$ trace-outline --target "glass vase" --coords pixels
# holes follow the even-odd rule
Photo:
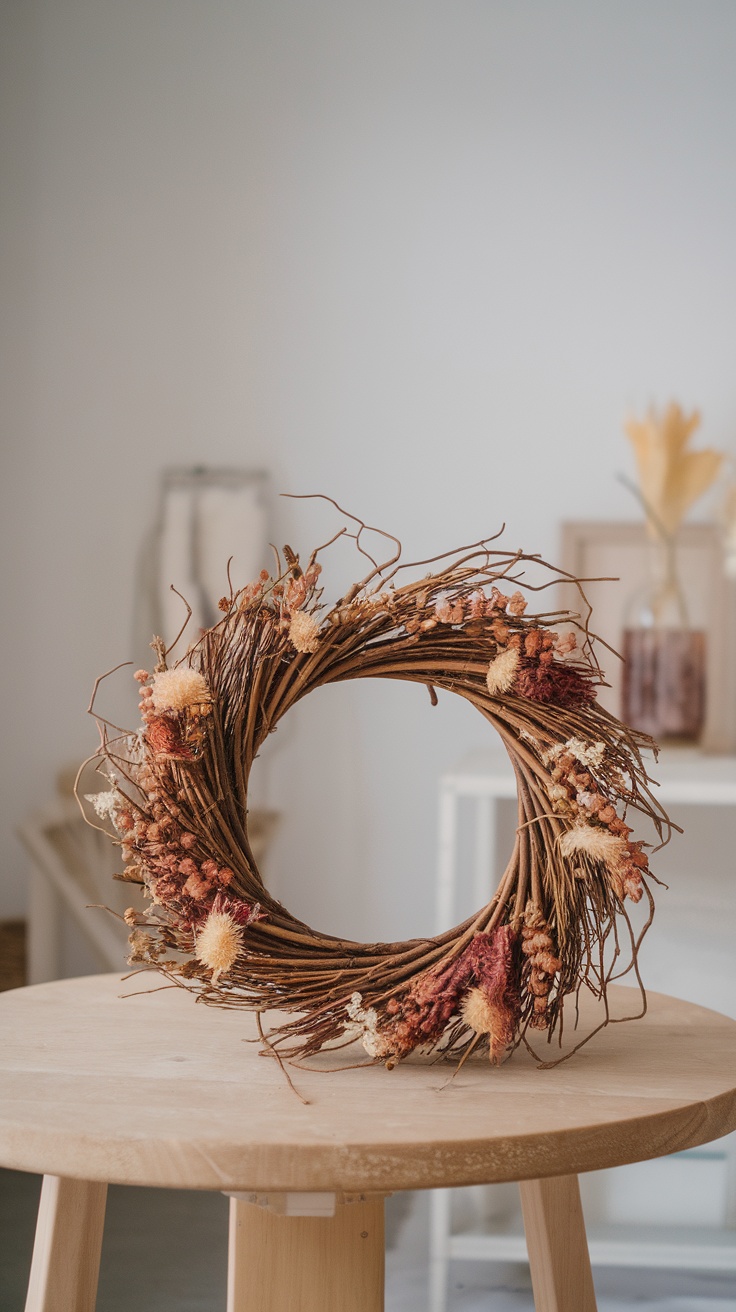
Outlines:
[[[623,639],[623,697],[622,718],[633,727],[647,733],[659,742],[673,742],[685,745],[697,743],[702,733],[705,714],[706,635],[704,629],[692,626],[686,593],[678,573],[676,539],[670,536],[657,538],[649,544],[648,582],[631,597],[625,612]]]

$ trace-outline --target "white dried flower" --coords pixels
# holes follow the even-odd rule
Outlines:
[[[220,975],[232,967],[242,948],[242,929],[230,915],[222,911],[211,911],[202,929],[196,936],[195,956],[204,965],[212,970],[212,982],[216,982]]]
[[[507,648],[491,661],[486,678],[488,690],[492,696],[503,694],[511,688],[519,665],[519,654],[517,648]]]
[[[317,650],[319,639],[319,623],[313,615],[305,611],[297,610],[292,615],[289,627],[289,637],[296,650],[303,653],[312,653]]]
[[[362,995],[358,992],[354,992],[346,1008],[348,1016],[354,1023],[362,1039],[363,1047],[367,1054],[373,1057],[382,1057],[390,1054],[391,1048],[388,1042],[378,1031],[378,1017],[374,1008],[365,1009],[362,1005]]]
[[[543,760],[545,764],[551,764],[564,754],[568,753],[573,756],[582,764],[594,770],[600,770],[605,758],[606,746],[602,740],[592,744],[587,743],[580,739],[573,737],[563,743],[555,744],[544,753]]]
[[[93,794],[85,794],[85,798],[92,806],[98,817],[102,819],[110,819],[114,824],[116,815],[121,806],[121,799],[119,794],[114,788]]]
[[[565,742],[565,749],[573,755],[577,760],[595,770],[600,769],[605,756],[605,743],[601,741],[592,744],[588,744],[581,740],[574,737]]]
[[[156,712],[178,712],[194,709],[200,714],[207,714],[211,705],[211,694],[207,683],[203,675],[193,669],[178,667],[154,674],[151,686],[152,690],[151,703]]]

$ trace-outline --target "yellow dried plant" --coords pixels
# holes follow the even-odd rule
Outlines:
[[[713,484],[721,468],[723,456],[711,448],[694,451],[688,449],[690,438],[701,422],[698,410],[687,416],[676,402],[671,402],[661,414],[651,407],[645,419],[629,418],[624,427],[633,446],[638,470],[640,491],[647,510],[648,529],[653,536],[673,535],[677,531],[690,508]]]

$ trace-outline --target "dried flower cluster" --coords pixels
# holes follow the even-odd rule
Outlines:
[[[618,923],[628,925],[634,974],[639,944],[626,906],[646,896],[652,917],[647,854],[626,820],[632,810],[648,815],[662,839],[669,823],[650,793],[640,750],[652,743],[614,719],[595,701],[600,672],[588,624],[565,612],[528,613],[527,593],[541,591],[558,576],[538,558],[495,550],[491,539],[434,561],[434,572],[404,583],[399,551],[371,571],[332,606],[323,601],[317,548],[303,570],[298,556],[287,546],[274,571],[220,601],[223,618],[194,643],[184,661],[169,670],[161,641],[155,671],[138,670],[143,725],[137,733],[112,738],[107,722],[100,719],[102,767],[112,786],[92,799],[98,815],[114,826],[124,867],[120,877],[143,885],[151,907],[144,916],[130,911],[132,961],[145,961],[212,1004],[287,1011],[290,1017],[269,1036],[278,1051],[305,1056],[359,1034],[368,1054],[391,1067],[414,1050],[437,1049],[461,1058],[480,1045],[497,1064],[531,1031],[561,1034],[564,1000],[584,986],[603,999],[612,973],[622,974]],[[517,777],[519,818],[514,850],[491,902],[463,924],[432,940],[362,945],[324,935],[293,918],[265,889],[250,846],[247,825],[249,771],[263,741],[294,703],[326,683],[368,677],[410,680],[466,697],[500,736]],[[524,575],[528,565],[549,572],[547,581],[534,585]],[[356,520],[358,549],[367,526]]]

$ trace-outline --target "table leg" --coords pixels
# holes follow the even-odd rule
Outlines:
[[[384,1197],[370,1197],[363,1201],[336,1202],[334,1216],[289,1216],[231,1197],[227,1312],[329,1312],[382,1312],[384,1305]]]
[[[577,1176],[571,1175],[540,1180],[523,1181],[519,1184],[536,1312],[596,1312],[596,1303]]]
[[[46,1175],[43,1180],[25,1312],[94,1312],[97,1289],[107,1190],[106,1184]]]
[[[449,1243],[451,1227],[452,1193],[451,1189],[435,1189],[430,1192],[430,1247],[429,1270],[429,1297],[428,1312],[446,1312],[448,1297]]]

